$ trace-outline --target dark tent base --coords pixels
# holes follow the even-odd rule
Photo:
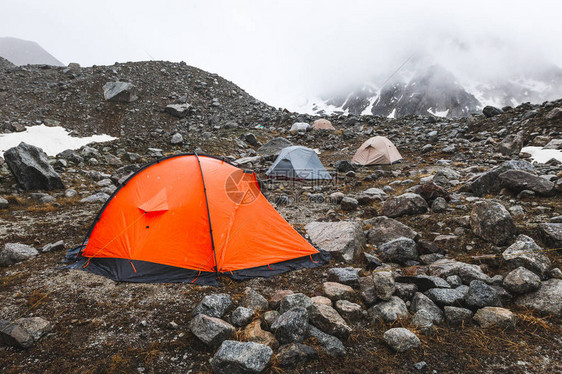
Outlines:
[[[181,268],[144,261],[115,258],[91,258],[88,263],[88,258],[82,257],[79,253],[80,247],[69,250],[65,260],[75,262],[65,268],[84,270],[109,278],[115,281],[143,283],[192,283],[202,285],[218,286],[217,274],[213,272],[200,272],[195,270]],[[325,264],[330,258],[330,254],[323,251],[313,255],[294,259],[274,264],[229,272],[219,273],[218,276],[227,276],[235,280],[240,281],[258,277],[268,278],[289,271],[305,268],[313,268]]]

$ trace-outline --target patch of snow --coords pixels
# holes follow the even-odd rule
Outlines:
[[[394,108],[391,113],[386,117],[392,119],[394,119],[395,118],[396,108]]]
[[[96,135],[88,137],[76,137],[70,136],[70,132],[61,126],[51,127],[42,124],[42,125],[28,127],[26,131],[6,134],[0,134],[0,156],[2,156],[7,149],[18,146],[22,142],[36,146],[42,149],[48,156],[53,156],[67,149],[77,149],[92,142],[105,142],[117,139],[108,135]]]
[[[450,109],[448,109],[444,111],[433,111],[433,108],[429,108],[427,111],[432,115],[434,116],[441,117],[447,117],[449,110]]]
[[[362,115],[372,115],[372,111],[371,113],[374,104],[376,101],[378,97],[376,96],[369,100],[369,105],[365,108],[361,114]]]
[[[558,160],[562,162],[562,150],[546,149],[541,148],[543,147],[532,146],[528,146],[522,148],[521,152],[523,152],[531,154],[531,159],[538,163],[545,163],[553,158]]]

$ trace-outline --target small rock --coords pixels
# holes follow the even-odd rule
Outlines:
[[[474,321],[478,323],[481,327],[486,328],[493,326],[498,326],[504,328],[514,328],[516,324],[516,316],[509,310],[504,308],[498,307],[485,307],[478,310],[473,317]]]
[[[10,266],[23,261],[31,259],[37,256],[39,253],[36,249],[30,246],[24,244],[18,243],[6,243],[3,250],[0,253],[0,267],[5,267]]]
[[[424,213],[428,211],[428,206],[426,200],[418,194],[407,193],[402,195],[386,200],[383,205],[383,209],[382,213],[386,216],[391,218],[398,217],[405,215],[415,215]]]
[[[138,99],[136,87],[132,84],[127,82],[121,82],[108,82],[103,86],[104,94],[104,99],[108,101],[121,102],[130,102],[134,101]]]
[[[216,347],[222,343],[226,339],[230,338],[235,333],[235,327],[220,319],[203,314],[198,314],[190,321],[190,330],[197,338],[210,347]]]
[[[302,342],[307,331],[308,327],[308,313],[306,309],[300,307],[296,307],[282,314],[271,327],[271,329],[278,341],[282,344],[286,344],[296,342]]]
[[[331,335],[327,334],[323,332],[319,329],[309,324],[307,336],[311,337],[317,340],[319,344],[323,347],[326,353],[330,356],[342,356],[346,354],[346,350],[342,342],[337,338]]]
[[[464,302],[468,307],[472,309],[476,309],[483,308],[487,306],[501,306],[501,302],[499,294],[495,288],[483,282],[478,280],[473,280],[470,284],[468,292],[464,298]]]
[[[381,320],[388,323],[396,321],[396,320],[409,317],[409,314],[406,305],[404,301],[396,296],[392,296],[389,301],[385,301],[377,304],[369,309],[369,314],[373,320]]]
[[[322,286],[323,292],[326,296],[332,300],[348,299],[353,299],[355,296],[355,292],[352,287],[335,282],[324,282]]]
[[[212,294],[204,297],[200,303],[196,306],[193,312],[193,315],[204,314],[211,317],[222,318],[223,315],[233,307],[233,302],[231,297],[227,294]]]
[[[463,325],[468,323],[472,320],[473,313],[471,310],[460,307],[448,306],[444,306],[444,314],[447,321],[450,325]]]
[[[372,275],[373,280],[374,284],[374,291],[377,298],[384,300],[389,300],[394,293],[395,289],[395,283],[392,272],[388,271],[375,271]]]
[[[232,313],[231,317],[231,321],[233,325],[239,327],[247,325],[252,319],[254,315],[254,311],[251,309],[243,307],[237,307]]]
[[[407,329],[403,328],[393,328],[388,330],[383,334],[383,338],[386,344],[395,351],[401,353],[420,346],[421,344],[420,340],[414,333]]]
[[[313,348],[307,345],[298,343],[293,343],[280,347],[276,357],[278,359],[280,366],[285,367],[293,367],[303,362],[318,359],[318,352]]]
[[[503,245],[508,241],[516,234],[517,230],[511,216],[502,204],[494,201],[484,200],[476,203],[473,208],[470,218],[471,227],[475,234],[483,239],[498,245]]]
[[[280,304],[280,313],[282,314],[294,308],[300,307],[306,309],[313,304],[311,298],[301,293],[293,293],[295,294],[290,294],[284,297]]]
[[[418,259],[418,252],[416,247],[416,243],[411,239],[403,237],[389,241],[383,244],[379,248],[379,252],[381,257],[384,261],[391,262],[406,263],[407,261],[416,260]]]
[[[221,344],[219,349],[210,361],[214,373],[221,374],[236,374],[259,373],[265,370],[273,354],[272,349],[265,345],[253,342],[242,342],[227,340]]]
[[[540,288],[541,282],[540,278],[534,273],[527,269],[523,267],[519,267],[507,274],[503,280],[503,284],[505,288],[509,291],[513,293],[522,294],[534,291]]]
[[[349,327],[345,321],[338,313],[335,309],[330,306],[321,304],[320,305],[316,304],[309,308],[311,323],[326,333],[341,338],[346,339],[352,331],[351,327]]]

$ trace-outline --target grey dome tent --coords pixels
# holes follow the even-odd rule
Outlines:
[[[276,178],[299,179],[309,180],[322,179],[331,179],[331,176],[324,167],[313,149],[301,146],[291,146],[282,149],[276,160],[266,173],[267,177]]]

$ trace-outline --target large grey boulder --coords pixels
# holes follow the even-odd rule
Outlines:
[[[470,216],[470,223],[474,234],[484,239],[497,245],[502,245],[507,243],[518,231],[510,214],[503,205],[498,202],[487,200],[483,200],[475,203]]]
[[[548,248],[562,248],[562,223],[541,223],[539,225],[540,235],[542,240]]]
[[[501,114],[504,112],[502,110],[496,107],[490,106],[485,106],[482,111],[484,115],[488,118],[490,118],[497,115]]]
[[[51,323],[40,317],[31,317],[29,318],[22,318],[17,320],[13,323],[5,320],[0,320],[0,344],[14,346],[24,348],[29,348],[44,335],[51,331],[53,327]]]
[[[393,328],[386,331],[383,335],[383,339],[388,346],[397,352],[404,352],[414,348],[420,347],[421,343],[418,337],[414,333],[407,329],[403,328]]]
[[[182,104],[170,104],[165,107],[165,112],[175,117],[179,118],[183,118],[187,116],[191,110],[191,105],[186,103]]]
[[[520,170],[532,173],[536,172],[533,165],[527,161],[519,160],[510,160],[498,166],[483,174],[471,183],[469,187],[473,194],[477,196],[482,196],[499,192],[501,188],[501,182],[499,178],[499,175],[509,170]]]
[[[7,243],[2,251],[0,251],[0,267],[5,267],[10,266],[16,263],[30,259],[36,257],[39,253],[36,249],[30,246],[24,244],[16,243]]]
[[[493,287],[479,280],[475,280],[470,283],[469,289],[464,298],[464,302],[466,306],[472,309],[477,309],[482,308],[488,306],[501,306],[501,301],[500,296],[497,290]]]
[[[107,82],[103,87],[104,95],[104,99],[108,101],[119,102],[130,102],[134,101],[138,99],[136,87],[132,83],[126,82],[122,82],[119,81],[115,82]]]
[[[200,303],[196,307],[193,312],[193,315],[204,314],[211,317],[221,318],[225,313],[233,307],[233,302],[231,297],[227,294],[212,294],[204,297]]]
[[[405,215],[415,215],[424,213],[428,211],[428,205],[425,199],[418,194],[410,193],[406,193],[386,200],[383,206],[382,212],[385,216],[393,218]]]
[[[392,240],[402,237],[414,240],[420,235],[409,227],[394,219],[383,216],[376,217],[365,222],[373,226],[369,231],[367,237],[368,243],[378,246]]]
[[[330,306],[322,304],[315,304],[309,308],[311,323],[323,331],[331,335],[341,338],[346,339],[352,331],[351,327],[349,327],[345,321],[338,313],[335,309]]]
[[[389,301],[380,302],[369,309],[369,314],[373,320],[381,320],[388,323],[396,321],[396,320],[409,317],[409,314],[406,305],[403,300],[396,296],[392,296]]]
[[[341,341],[337,338],[331,335],[325,333],[319,329],[312,325],[309,325],[308,328],[307,336],[316,339],[323,348],[326,353],[330,356],[341,356],[345,355],[346,351],[345,347]]]
[[[308,329],[308,322],[309,316],[307,310],[303,308],[298,307],[290,310],[284,313],[275,321],[271,327],[271,329],[278,341],[282,344],[286,344],[295,342],[299,343],[303,341]]]
[[[5,151],[4,158],[9,168],[19,185],[25,190],[42,189],[47,190],[64,189],[64,185],[60,176],[49,163],[47,156],[43,150],[35,146],[22,142],[16,147],[11,148]]]
[[[533,239],[525,235],[519,235],[514,243],[505,250],[502,254],[503,259],[513,268],[522,266],[534,272],[543,279],[545,278],[547,272],[551,266],[551,262],[550,260],[543,251],[541,247],[536,244]]]
[[[218,318],[208,316],[204,314],[199,314],[192,319],[190,323],[190,329],[193,334],[205,344],[212,347],[216,347],[222,343],[225,340],[229,338],[234,334],[235,330],[234,326]]]
[[[265,370],[273,354],[272,349],[266,345],[253,342],[242,342],[227,340],[221,344],[219,349],[210,361],[214,373],[221,374],[237,374],[260,373]]]
[[[342,221],[340,222],[312,222],[306,225],[305,229],[313,244],[320,249],[331,253],[336,259],[351,263],[361,252],[365,244],[365,236],[359,224],[355,222],[350,222]]]
[[[522,294],[534,291],[540,288],[541,284],[541,281],[538,275],[527,269],[521,266],[508,273],[503,280],[503,284],[504,288],[510,292],[518,294]]]
[[[537,291],[526,294],[516,299],[516,304],[525,307],[533,309],[543,314],[549,315],[553,315],[558,317],[562,316],[562,279],[553,279],[555,278],[542,282],[541,286]]]
[[[516,317],[514,313],[507,309],[499,307],[485,307],[478,310],[473,317],[474,321],[484,328],[496,326],[503,328],[514,328],[516,324]]]
[[[530,190],[535,192],[540,195],[547,196],[552,196],[555,192],[555,183],[534,174],[519,170],[509,170],[499,175],[499,177],[502,186],[514,191],[519,192],[523,190]]]
[[[404,263],[411,260],[418,260],[418,252],[416,247],[416,243],[411,239],[401,237],[382,244],[379,248],[380,257],[385,261],[389,262],[393,262]]]
[[[516,134],[511,134],[505,137],[497,146],[497,151],[506,156],[517,155],[520,153],[522,148],[524,144],[523,134],[524,133],[520,132]]]
[[[431,317],[434,324],[440,324],[443,320],[443,312],[429,297],[417,291],[411,301],[410,310],[413,314],[419,311],[426,311]]]
[[[293,143],[286,139],[281,137],[276,137],[266,143],[257,150],[258,154],[266,156],[275,156],[279,154],[282,149],[293,145]]]

